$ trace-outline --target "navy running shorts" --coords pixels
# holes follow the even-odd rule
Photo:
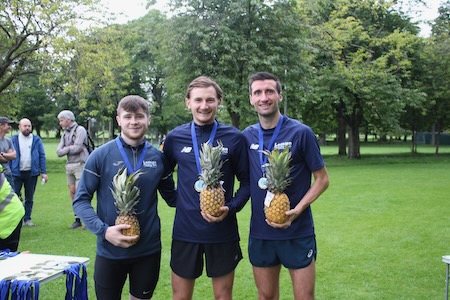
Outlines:
[[[316,240],[314,235],[309,237],[287,240],[266,240],[251,238],[250,236],[249,240],[248,251],[251,264],[256,267],[273,267],[281,264],[288,269],[297,269],[304,268],[310,265],[313,259],[316,259],[317,253]]]

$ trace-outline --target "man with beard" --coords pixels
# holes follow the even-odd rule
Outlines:
[[[13,145],[16,151],[16,159],[9,162],[14,181],[14,187],[15,193],[21,197],[22,186],[24,189],[25,197],[24,201],[25,213],[23,220],[25,226],[35,226],[31,219],[31,215],[33,206],[33,199],[38,178],[40,174],[44,183],[49,180],[48,179],[46,168],[46,157],[44,147],[40,137],[32,134],[32,128],[31,121],[24,117],[18,124],[19,133],[13,136],[12,139]]]

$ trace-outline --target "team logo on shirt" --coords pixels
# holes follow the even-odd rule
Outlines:
[[[275,143],[274,148],[274,149],[283,150],[288,147],[291,148],[292,148],[292,142],[282,142],[280,143]]]
[[[157,166],[157,162],[155,161],[143,161],[143,166],[149,168],[156,168]]]
[[[259,144],[252,143],[250,146],[250,150],[258,150],[259,148]]]
[[[192,151],[192,147],[186,146],[184,147],[183,148],[180,152],[183,153],[190,153]]]

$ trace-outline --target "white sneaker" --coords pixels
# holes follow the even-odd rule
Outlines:
[[[30,227],[31,227],[35,226],[33,222],[30,220],[28,220],[24,222],[24,225]]]

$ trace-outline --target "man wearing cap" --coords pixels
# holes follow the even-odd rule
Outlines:
[[[8,161],[16,159],[16,152],[13,147],[12,140],[5,135],[8,134],[11,128],[11,124],[14,124],[15,122],[4,116],[0,116],[0,163],[3,168],[3,172],[6,178],[12,187],[14,187],[14,182],[12,174],[9,166]]]
[[[46,168],[46,157],[44,147],[40,137],[32,134],[32,128],[31,121],[25,117],[19,121],[19,133],[12,136],[13,145],[16,150],[16,159],[9,161],[9,163],[14,180],[14,189],[16,193],[20,198],[22,187],[23,187],[25,196],[24,201],[25,211],[25,215],[23,219],[25,226],[35,226],[31,220],[31,216],[33,205],[33,199],[39,174],[40,174],[44,183],[48,181],[48,178]]]
[[[86,161],[89,154],[85,145],[87,138],[87,130],[82,126],[77,124],[74,114],[69,110],[63,110],[57,116],[60,126],[64,129],[64,133],[61,137],[61,140],[57,148],[57,155],[60,157],[67,155],[66,168],[66,172],[67,182],[69,189],[70,196],[73,202],[77,187]],[[81,219],[75,214],[75,222],[68,229],[76,229],[82,227]]]

